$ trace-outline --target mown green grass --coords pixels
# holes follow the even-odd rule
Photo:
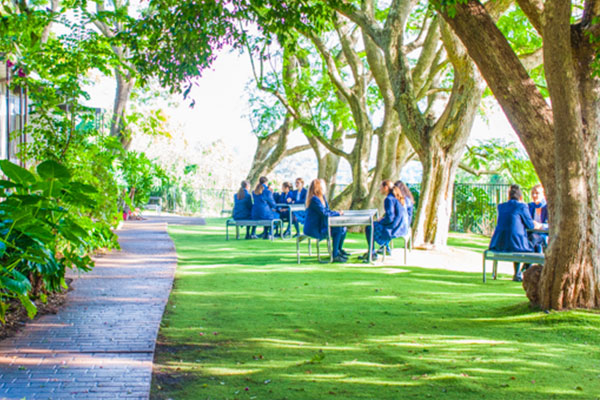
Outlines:
[[[480,274],[464,273],[400,266],[396,267],[355,264],[319,264],[305,255],[302,264],[296,265],[295,244],[291,241],[224,241],[223,220],[209,220],[205,227],[170,227],[169,231],[176,244],[179,262],[175,283],[160,331],[151,397],[155,399],[355,399],[600,399],[600,314],[581,311],[547,314],[530,309],[521,286],[507,277],[482,285]],[[347,246],[357,252],[365,246],[362,235],[350,235]],[[469,248],[483,240],[455,236],[455,246],[463,239]]]

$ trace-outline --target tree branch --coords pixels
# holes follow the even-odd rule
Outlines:
[[[519,55],[519,58],[524,67],[529,71],[543,64],[543,47],[541,47],[533,52]]]
[[[420,30],[418,36],[411,42],[405,45],[403,50],[406,55],[412,52],[423,45],[425,40],[426,34],[424,34],[430,30],[429,25],[430,27],[431,21],[435,19],[433,18],[424,17],[422,22]]]
[[[594,19],[595,18],[600,16],[600,1],[596,0],[586,0],[584,6],[584,10],[582,20],[582,25],[585,27],[590,24],[591,24]]]
[[[499,170],[477,170],[463,163],[459,163],[459,168],[465,171],[470,174],[478,177],[482,175],[497,175],[501,173],[504,168],[503,168]]]
[[[350,88],[348,88],[340,75],[339,71],[331,54],[327,49],[321,39],[314,33],[314,32],[310,31],[305,33],[308,38],[312,41],[317,49],[321,55],[327,66],[327,71],[330,78],[336,87],[345,98],[349,101],[352,94]]]
[[[525,14],[533,26],[540,35],[542,35],[543,20],[543,16],[544,8],[543,0],[516,0],[519,6]]]
[[[284,158],[307,150],[309,150],[313,147],[309,144],[304,144],[306,145],[300,145],[292,148],[286,149],[283,155]]]
[[[340,7],[336,8],[339,12],[361,27],[379,47],[383,47],[384,32],[374,17],[363,11],[357,8],[352,4],[345,0],[343,0]]]
[[[342,50],[349,65],[355,82],[356,87],[362,87],[362,73],[361,75],[362,65],[360,59],[356,53],[351,42],[348,36],[347,29],[345,33],[345,23],[341,20],[340,16],[336,12],[336,18],[334,23],[336,31],[340,40],[342,46]]]
[[[310,131],[306,133],[317,139],[319,143],[321,143],[327,150],[336,155],[344,158],[348,160],[351,155],[338,148],[333,145],[325,138],[318,132],[313,129],[313,127],[310,127]]]

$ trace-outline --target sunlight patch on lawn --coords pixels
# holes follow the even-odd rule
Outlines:
[[[385,274],[393,274],[406,273],[411,272],[405,269],[395,268],[384,268],[380,270],[382,271],[381,272]]]
[[[256,373],[261,371],[261,369],[245,369],[237,368],[215,367],[202,367],[201,370],[206,373],[212,375],[224,376],[247,375]]]
[[[247,340],[253,342],[262,343],[265,347],[284,348],[298,348],[315,350],[350,351],[355,351],[362,350],[358,347],[352,346],[342,346],[320,345],[315,344],[306,342],[269,338],[252,338]]]
[[[405,364],[384,364],[380,363],[363,361],[359,361],[355,359],[351,361],[345,361],[341,363],[340,364],[340,365],[345,366],[355,366],[364,367],[385,368],[399,368],[404,367],[407,365]]]

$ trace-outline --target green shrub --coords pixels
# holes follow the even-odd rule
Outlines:
[[[40,298],[44,300],[47,293],[66,288],[64,277],[67,268],[74,268],[84,271],[90,270],[94,264],[89,254],[99,247],[116,245],[115,238],[106,222],[93,220],[89,215],[96,204],[94,197],[98,192],[94,187],[75,180],[67,168],[53,160],[44,161],[37,166],[35,173],[5,160],[0,160],[0,169],[9,180],[0,180],[0,197],[4,199],[0,204],[0,320],[4,322],[9,299],[18,299],[26,309],[31,318],[36,314],[36,308],[32,300]]]

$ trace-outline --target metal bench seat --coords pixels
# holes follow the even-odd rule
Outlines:
[[[300,243],[305,240],[307,241],[308,247],[308,255],[312,257],[311,246],[311,242],[313,239],[316,243],[318,261],[321,263],[328,263],[327,259],[323,260],[321,259],[320,252],[319,243],[322,241],[303,234],[299,234],[296,238],[297,261],[298,264],[300,264]],[[322,239],[325,240],[327,239]]]
[[[280,229],[280,233],[279,237],[283,239],[283,227],[281,219],[265,220],[242,220],[226,219],[226,240],[229,240],[229,234],[228,232],[229,226],[236,226],[236,239],[239,239],[239,228],[246,226],[262,226],[271,228],[271,241],[274,237],[273,231],[278,224]]]
[[[407,262],[407,253],[412,250],[412,231],[409,227],[407,234],[396,238],[392,238],[389,243],[390,249],[393,249],[393,243],[394,239],[403,239],[404,249],[404,263],[406,266]],[[383,255],[383,259],[385,262],[385,249],[384,247]]]
[[[493,279],[497,279],[497,266],[499,261],[518,263],[535,264],[539,264],[544,265],[545,257],[543,253],[521,252],[501,252],[490,250],[486,250],[483,254],[483,282],[486,283],[486,260],[493,260],[493,268],[492,273]]]

